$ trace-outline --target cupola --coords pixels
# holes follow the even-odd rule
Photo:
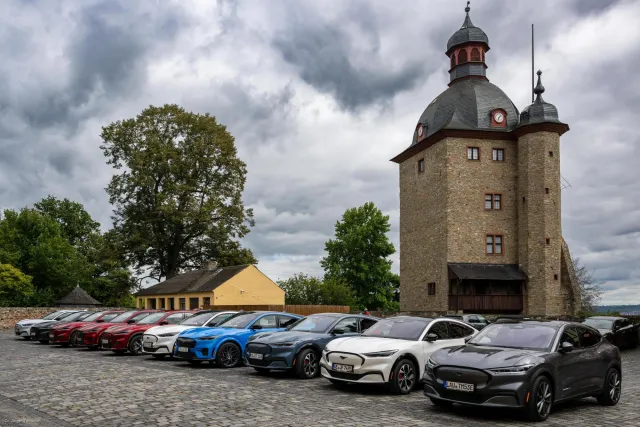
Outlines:
[[[537,83],[534,89],[536,96],[534,103],[524,109],[521,113],[519,127],[523,126],[541,123],[561,123],[559,119],[557,108],[554,105],[543,100],[542,95],[545,91],[545,89],[541,82],[541,76],[542,72],[538,69],[537,73],[538,77]]]
[[[488,38],[484,31],[477,27],[473,24],[469,15],[470,9],[468,0],[465,10],[466,16],[461,28],[452,35],[448,40],[446,53],[450,60],[450,85],[457,80],[463,78],[471,78],[473,77],[486,79],[486,73],[485,54],[490,48],[488,42]]]

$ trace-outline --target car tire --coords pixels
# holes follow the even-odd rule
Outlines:
[[[166,355],[162,354],[159,355],[155,354],[153,355],[152,355],[155,359],[162,360],[164,359]]]
[[[40,340],[38,341],[42,344],[47,344],[50,342],[47,340]]]
[[[142,354],[142,334],[137,334],[139,335],[135,335],[129,340],[128,349],[131,354],[137,356]]]
[[[319,363],[320,357],[317,351],[311,348],[301,350],[296,357],[295,376],[301,379],[311,379],[319,375],[320,369]]]
[[[534,381],[529,401],[525,407],[525,412],[526,418],[530,421],[540,422],[546,420],[551,412],[553,401],[553,387],[549,378],[543,375],[539,375]]]
[[[71,333],[69,337],[69,346],[75,346],[76,339],[78,334],[78,331],[76,330]]]
[[[389,383],[390,391],[394,394],[399,394],[403,395],[408,394],[412,391],[418,381],[417,382],[418,373],[414,362],[409,359],[405,358],[401,359],[394,365]]]
[[[621,396],[621,380],[622,382],[621,374],[619,370],[615,368],[610,368],[605,378],[605,382],[602,394],[596,397],[598,401],[601,405],[608,406],[613,406],[617,404]]]
[[[192,365],[199,365],[203,362],[200,360],[187,360],[188,363]]]
[[[452,406],[453,404],[452,402],[436,398],[431,398],[430,396],[430,399],[433,405],[439,407],[444,408],[448,408]]]
[[[222,368],[230,368],[238,366],[241,360],[241,351],[239,347],[235,343],[231,342],[226,342],[221,345],[218,350],[216,354],[215,362],[217,367]]]

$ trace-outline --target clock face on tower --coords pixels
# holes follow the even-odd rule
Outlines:
[[[501,112],[495,112],[493,117],[494,117],[495,122],[499,124],[503,123],[504,119],[504,114]]]
[[[423,131],[423,126],[419,126],[417,132],[418,137],[422,137],[423,135],[424,129]]]

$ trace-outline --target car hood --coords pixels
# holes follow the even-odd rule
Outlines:
[[[532,363],[545,353],[536,350],[518,349],[514,349],[491,347],[468,345],[445,348],[438,350],[431,355],[431,359],[438,364],[482,369],[488,369],[502,367],[507,367]]]
[[[85,322],[79,321],[81,322],[69,322],[63,323],[59,322],[55,322],[56,324],[50,327],[57,329],[62,328],[78,328],[83,327],[89,325],[93,325],[97,323],[95,322]]]
[[[50,322],[50,320],[36,319],[24,319],[17,322],[17,324],[21,326],[28,326],[45,322]]]
[[[328,343],[326,347],[326,351],[337,351],[360,354],[367,353],[398,349],[398,350],[410,348],[419,341],[415,341],[398,339],[361,336],[356,336],[354,337],[350,337],[338,338]]]
[[[126,324],[122,325],[118,324],[115,324],[108,328],[107,332],[111,333],[120,331],[129,330],[133,332],[142,332],[147,330],[155,326],[154,324],[144,324],[140,325],[134,324]]]
[[[179,337],[192,338],[196,339],[198,338],[210,336],[234,336],[247,334],[250,330],[246,329],[224,328],[217,328],[199,327],[197,328],[193,328],[184,331],[180,333]]]
[[[112,326],[115,326],[122,325],[121,323],[97,322],[86,322],[80,325],[82,330],[85,331],[94,329],[103,330],[104,330]]]
[[[39,328],[46,328],[50,327],[55,324],[60,324],[60,322],[52,321],[47,321],[43,322],[40,322],[32,326],[35,326]],[[63,324],[65,324],[64,322]]]
[[[271,332],[257,333],[255,338],[250,341],[253,342],[267,344],[287,342],[300,342],[313,341],[329,337],[332,335],[321,333],[317,333],[294,331],[282,331],[280,332]]]
[[[181,325],[164,325],[162,326],[154,326],[145,331],[145,334],[157,336],[161,334],[174,333],[179,333],[190,329],[199,328],[195,326]]]

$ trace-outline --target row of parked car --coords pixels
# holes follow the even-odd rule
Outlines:
[[[616,333],[625,327],[616,328],[617,318],[589,318],[583,324],[559,321],[535,321],[527,319],[499,319],[491,324],[481,317],[484,324],[474,327],[469,318],[451,316],[435,318],[399,316],[382,319],[364,315],[329,313],[316,314],[305,317],[287,312],[187,310],[173,311],[142,310],[93,312],[61,310],[38,319],[22,320],[15,325],[15,335],[47,344],[82,347],[185,361],[191,364],[212,363],[224,369],[247,365],[262,373],[286,370],[305,380],[321,375],[340,388],[350,383],[371,384],[387,384],[394,394],[408,394],[421,382],[425,395],[437,406],[449,406],[454,403],[523,409],[530,420],[545,420],[555,402],[594,395],[602,405],[616,405],[621,396],[621,362]],[[629,345],[637,345],[637,329],[627,328],[635,330],[635,342],[630,338]]]

